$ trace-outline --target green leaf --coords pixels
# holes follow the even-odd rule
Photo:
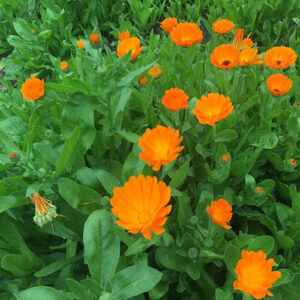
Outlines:
[[[237,138],[238,136],[237,132],[235,130],[231,129],[227,129],[217,133],[215,136],[215,142],[229,142]]]
[[[20,37],[26,40],[30,41],[35,39],[35,36],[32,32],[31,34],[31,29],[32,29],[30,25],[24,20],[20,18],[18,19],[13,21],[13,25],[15,30]]]
[[[215,300],[233,300],[233,296],[231,292],[232,291],[226,290],[228,291],[223,291],[222,289],[218,288],[217,290],[216,288],[215,298],[216,296]]]
[[[94,170],[94,174],[95,173],[97,178],[100,182],[104,188],[110,196],[113,196],[113,189],[116,187],[121,186],[121,184],[119,180],[116,177],[104,170],[101,170],[97,169],[99,170]]]
[[[92,294],[88,292],[84,286],[77,281],[71,278],[67,278],[66,281],[66,283],[69,289],[76,295],[78,299],[90,300],[94,300],[95,299]]]
[[[226,265],[229,272],[234,276],[236,276],[234,269],[236,268],[238,260],[241,259],[241,251],[237,247],[233,245],[227,244],[224,254],[224,261]]]
[[[113,114],[113,122],[116,122],[118,115],[123,113],[126,106],[129,100],[132,93],[132,89],[127,87],[125,87],[122,91],[120,97],[118,97],[117,102],[116,108]]]
[[[129,142],[133,143],[137,143],[140,137],[140,136],[134,133],[123,130],[118,130],[116,133],[122,138],[128,141]]]
[[[172,177],[172,180],[171,180],[169,185],[173,188],[179,188],[184,182],[187,176],[189,168],[189,161],[186,161],[175,173]]]
[[[18,292],[17,299],[20,300],[65,300],[69,299],[67,296],[67,294],[61,291],[59,291],[51,287],[45,286],[40,286],[36,287],[33,287],[19,293]]]
[[[273,237],[265,235],[264,236],[260,236],[255,238],[250,244],[247,249],[249,251],[256,251],[263,250],[267,255],[270,254],[274,247],[275,242]]]
[[[2,195],[4,196],[0,196],[0,213],[4,212],[5,211],[14,207],[26,204],[26,202],[27,202],[25,198],[18,198],[14,196],[10,195]]]
[[[255,146],[261,148],[261,147],[265,149],[272,149],[276,146],[278,142],[278,138],[276,134],[275,133],[262,130],[257,130],[251,137],[252,142],[251,143],[252,146]]]

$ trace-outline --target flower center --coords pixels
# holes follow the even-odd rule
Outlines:
[[[278,60],[277,63],[277,65],[280,65],[281,64],[281,60]]]
[[[142,211],[144,212],[140,212],[138,216],[138,219],[140,223],[145,224],[149,222],[151,218],[150,213],[146,211]]]
[[[223,61],[222,65],[227,66],[230,64],[230,61],[226,60],[224,61]]]
[[[279,92],[281,90],[277,89],[274,89],[275,92]]]

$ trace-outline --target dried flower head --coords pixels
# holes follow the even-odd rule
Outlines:
[[[227,224],[226,223],[230,221],[232,217],[232,207],[225,199],[221,198],[217,201],[212,201],[210,206],[206,206],[208,207],[206,208],[212,222],[227,229],[229,229],[232,227]]]
[[[170,33],[174,27],[178,24],[178,22],[177,18],[167,18],[163,20],[160,26],[165,32]]]
[[[290,165],[294,167],[295,165],[296,167],[297,163],[295,159],[294,158],[290,158],[289,161]]]
[[[251,33],[244,39],[244,30],[240,28],[238,29],[237,30],[236,28],[233,42],[233,46],[234,46],[241,50],[246,46],[251,47],[253,47],[254,44],[250,37]]]
[[[118,57],[122,57],[123,56],[131,51],[131,58],[130,60],[132,61],[136,59],[142,50],[144,48],[140,46],[140,40],[136,37],[133,37],[120,41],[120,43],[117,47],[117,53]]]
[[[126,31],[123,30],[122,32],[118,32],[119,41],[121,42],[122,41],[130,38],[130,33],[127,29]]]
[[[90,34],[90,38],[89,36],[91,44],[95,45],[100,43],[101,40],[98,34],[97,33],[94,33]]]
[[[201,42],[203,38],[203,34],[201,30],[197,27],[197,25],[198,24],[185,22],[186,23],[180,23],[175,26],[172,30],[170,34],[170,37],[173,42],[177,45],[183,47],[189,47],[194,44],[198,43],[202,43]]]
[[[217,35],[225,34],[231,31],[235,25],[232,21],[224,19],[221,19],[213,23],[212,27],[213,31],[217,33]]]
[[[282,74],[273,74],[268,77],[266,81],[268,89],[273,96],[280,96],[288,93],[292,87],[293,83],[293,81],[284,75]]]
[[[82,50],[85,49],[84,45],[82,41],[83,40],[78,40],[76,43],[78,47]]]
[[[179,110],[180,109],[186,109],[188,104],[188,98],[189,98],[182,89],[175,88],[171,88],[171,89],[165,91],[165,94],[162,100],[162,104],[167,108],[170,110],[175,111]]]
[[[291,48],[282,46],[280,47],[274,47],[270,49],[265,53],[264,60],[265,65],[270,68],[275,69],[285,69],[290,66],[296,63],[297,56],[296,54]]]
[[[146,76],[143,76],[139,78],[139,83],[143,85],[146,85],[148,82],[148,80]]]
[[[34,101],[43,97],[44,95],[44,80],[41,80],[37,78],[32,74],[31,75],[31,79],[27,79],[24,84],[22,84],[21,92],[23,96],[24,99],[29,99],[30,101]]]
[[[258,51],[257,49],[252,48],[248,46],[245,46],[241,52],[240,54],[239,63],[240,66],[249,66],[255,64],[261,64],[262,62],[260,59],[263,57],[261,56],[256,56]]]
[[[113,191],[113,196],[110,201],[112,207],[111,211],[119,220],[115,221],[119,226],[123,227],[131,233],[135,234],[141,232],[146,239],[151,239],[151,231],[157,234],[162,234],[165,230],[162,226],[164,225],[167,219],[167,215],[171,212],[172,205],[167,205],[170,200],[171,194],[171,188],[166,186],[165,182],[157,182],[157,178],[148,176],[139,175],[138,177],[132,176],[128,180],[123,187],[116,187]]]
[[[61,63],[60,61],[60,66],[62,71],[67,71],[69,66],[67,62],[66,61],[62,61]]]
[[[161,68],[156,65],[154,65],[149,71],[148,73],[150,77],[153,77],[154,75],[154,78],[157,78],[161,76],[162,72],[163,72]]]
[[[239,64],[240,53],[237,47],[230,45],[220,45],[214,49],[210,56],[211,62],[215,66],[224,70],[238,66]]]

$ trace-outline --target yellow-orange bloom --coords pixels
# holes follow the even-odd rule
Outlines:
[[[98,34],[97,33],[94,33],[90,34],[90,42],[94,45],[98,44],[98,42],[99,44],[101,40]]]
[[[76,43],[78,47],[82,50],[85,49],[84,45],[82,41],[83,40],[78,40]]]
[[[179,156],[179,152],[185,147],[178,145],[182,142],[182,137],[179,138],[179,130],[175,130],[169,126],[168,128],[160,125],[158,125],[153,129],[147,129],[141,138],[139,138],[139,142],[138,144],[142,151],[139,155],[140,160],[146,160],[146,164],[153,167],[151,168],[155,171],[158,171],[161,167],[161,165],[165,165],[174,160]]]
[[[225,34],[231,31],[235,25],[232,21],[224,19],[221,19],[213,23],[212,27],[213,31],[217,33],[217,35]]]
[[[171,89],[165,91],[165,94],[162,100],[162,104],[167,108],[170,110],[175,111],[179,110],[180,109],[186,109],[188,104],[188,98],[189,98],[182,89],[175,88],[171,88]]]
[[[122,32],[118,32],[119,39],[120,43],[122,41],[130,38],[130,33],[127,29],[126,31],[123,30]]]
[[[143,76],[139,78],[139,83],[143,85],[146,85],[148,82],[148,80],[146,76]]]
[[[163,20],[160,26],[165,32],[170,33],[174,27],[178,24],[178,22],[177,18],[167,18]]]
[[[243,291],[247,295],[251,295],[256,299],[263,299],[266,295],[273,296],[273,294],[268,290],[281,276],[281,272],[277,271],[271,271],[274,264],[274,260],[272,259],[266,260],[267,256],[261,249],[258,252],[242,250],[242,258],[238,262],[236,267],[234,271],[237,274],[238,278],[233,284],[234,289]]]
[[[193,109],[193,113],[201,124],[206,124],[210,125],[214,127],[216,122],[225,118],[232,112],[233,106],[231,102],[229,97],[226,97],[217,93],[209,93],[208,96],[202,95],[201,100],[197,100],[195,109]]]
[[[280,47],[274,47],[270,49],[265,53],[264,60],[265,65],[270,68],[275,69],[285,69],[290,66],[296,63],[297,56],[296,54],[291,48],[282,46]]]
[[[233,46],[234,46],[241,50],[246,46],[253,47],[254,44],[250,37],[251,33],[244,39],[244,30],[240,28],[238,29],[237,30],[236,28],[233,42]]]
[[[297,163],[295,159],[294,158],[290,158],[289,161],[290,165],[294,167],[295,165],[296,167]]]
[[[239,64],[240,53],[237,47],[230,45],[224,45],[226,44],[218,46],[214,49],[210,56],[211,62],[215,66],[224,70],[238,66]]]
[[[154,78],[157,78],[161,76],[162,72],[163,72],[161,68],[160,68],[156,65],[154,65],[149,71],[149,73],[148,71],[149,76],[153,77],[154,74]]]
[[[172,206],[167,204],[169,203],[171,195],[171,188],[166,186],[165,182],[158,182],[156,177],[154,177],[139,175],[138,177],[132,176],[128,180],[123,187],[116,187],[113,191],[113,196],[110,201],[112,208],[111,210],[114,215],[120,219],[115,222],[120,226],[123,227],[131,233],[135,234],[141,232],[146,239],[151,239],[151,231],[158,235],[162,233],[166,230],[162,227],[168,218],[166,217],[171,211]]]
[[[63,71],[67,71],[69,66],[67,62],[66,61],[62,61],[61,63],[60,61],[61,70]]]
[[[258,51],[257,49],[252,48],[248,46],[245,46],[241,52],[240,55],[239,62],[240,66],[249,66],[255,64],[261,64],[262,62],[260,59],[263,57],[261,56],[256,56]]]
[[[170,37],[173,42],[177,45],[183,47],[188,47],[194,44],[199,43],[201,42],[203,38],[203,34],[201,30],[197,27],[197,24],[193,23],[186,22],[184,23],[180,23],[175,26],[172,30],[170,34]]]
[[[118,57],[122,57],[123,56],[131,51],[131,58],[130,60],[132,61],[137,58],[141,51],[142,51],[143,47],[140,46],[140,40],[136,37],[133,37],[120,41],[120,43],[117,47],[117,53]]]
[[[268,89],[273,96],[280,96],[288,93],[292,87],[293,83],[293,81],[284,75],[282,74],[273,74],[268,77],[266,81]]]
[[[207,208],[206,208],[212,222],[227,229],[229,229],[232,227],[225,223],[230,221],[232,217],[232,207],[225,199],[221,198],[217,201],[213,201],[211,202],[211,206],[207,206]]]
[[[24,99],[29,99],[30,101],[34,101],[43,97],[44,95],[44,81],[43,79],[41,80],[37,78],[32,74],[31,75],[31,79],[27,79],[24,84],[22,84],[21,92],[23,96]]]

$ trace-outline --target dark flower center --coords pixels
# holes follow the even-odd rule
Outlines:
[[[281,60],[278,60],[277,63],[277,65],[280,65],[281,64]]]
[[[223,61],[222,65],[227,66],[230,64],[230,61],[226,60],[224,61]]]
[[[281,90],[277,89],[274,89],[275,92],[279,92]]]

